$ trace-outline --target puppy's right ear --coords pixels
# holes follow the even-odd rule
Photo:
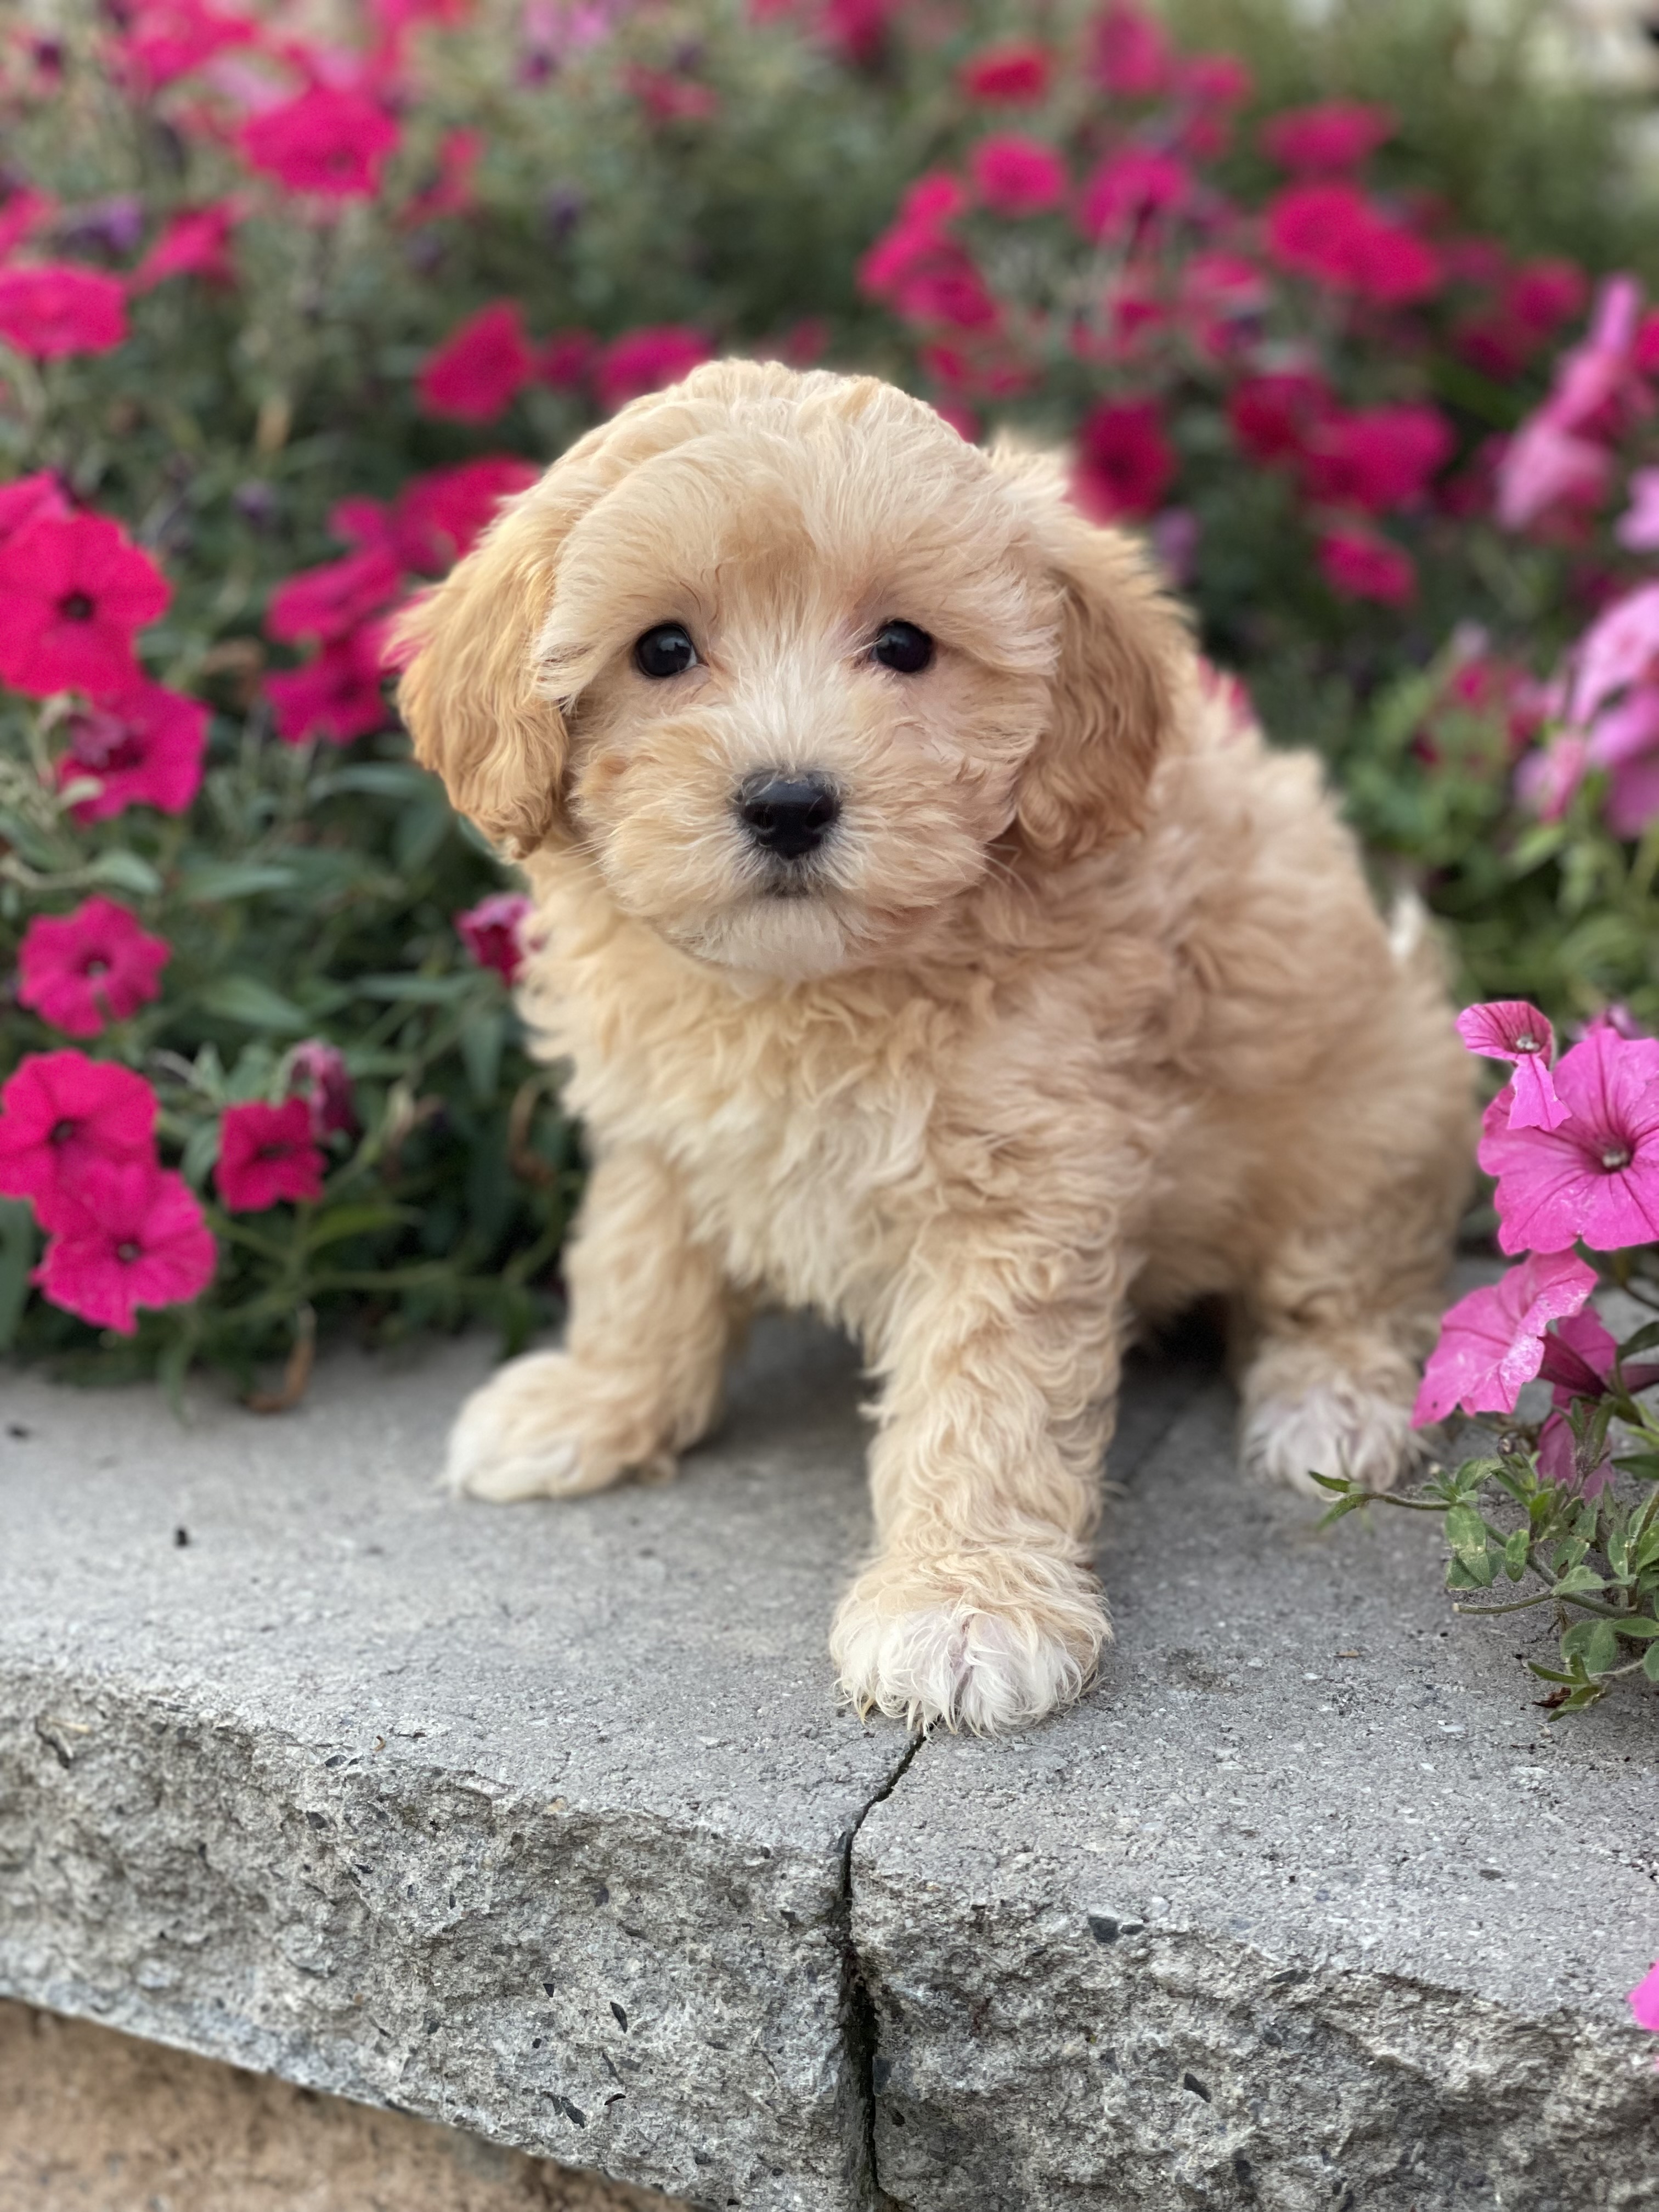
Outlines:
[[[574,516],[569,501],[551,497],[547,478],[512,501],[445,580],[404,611],[394,632],[390,657],[401,670],[397,703],[413,737],[416,759],[441,775],[453,805],[513,859],[522,859],[543,842],[556,824],[568,748],[565,721],[537,665],[536,641],[551,605],[557,554]]]

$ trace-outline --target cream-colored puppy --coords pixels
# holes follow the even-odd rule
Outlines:
[[[1122,1346],[1132,1321],[1224,1292],[1237,1319],[1247,1463],[1296,1486],[1317,1468],[1386,1486],[1410,1452],[1408,1410],[1468,1169],[1472,1085],[1431,954],[1390,945],[1310,756],[1273,751],[1197,662],[1187,628],[1130,541],[1074,513],[1051,460],[970,447],[923,404],[875,380],[725,362],[634,404],[577,443],[406,620],[402,702],[422,759],[440,769],[457,805],[528,869],[544,935],[523,997],[544,1053],[568,1060],[594,1165],[568,1270],[572,1302],[566,1348],[514,1360],[465,1405],[451,1444],[454,1485],[488,1499],[577,1495],[671,1462],[709,1426],[732,1333],[757,1299],[816,1309],[857,1332],[883,1389],[871,1458],[877,1549],[839,1607],[831,1644],[845,1692],[861,1707],[987,1730],[1028,1723],[1079,1693],[1109,1632],[1089,1552]]]

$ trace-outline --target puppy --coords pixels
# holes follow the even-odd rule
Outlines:
[[[988,1732],[1026,1725],[1079,1694],[1109,1632],[1090,1550],[1122,1347],[1132,1324],[1222,1293],[1237,1324],[1246,1465],[1304,1489],[1313,1469],[1387,1486],[1411,1451],[1409,1409],[1469,1170],[1472,1084],[1430,948],[1390,945],[1311,756],[1269,750],[1226,687],[1210,678],[1135,544],[1074,512],[1053,460],[969,447],[924,404],[876,380],[726,362],[633,404],[572,447],[404,622],[401,702],[421,759],[441,772],[457,806],[529,872],[541,937],[522,996],[543,1054],[570,1063],[567,1102],[585,1121],[593,1168],[567,1269],[572,1304],[565,1349],[516,1358],[465,1404],[450,1445],[453,1486],[485,1499],[574,1496],[673,1462],[714,1419],[727,1348],[755,1301],[811,1308],[855,1331],[883,1387],[869,1463],[878,1545],[836,1616],[831,1652],[858,1707]]]

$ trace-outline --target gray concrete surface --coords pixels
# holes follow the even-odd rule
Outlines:
[[[722,1432],[672,1487],[511,1510],[452,1505],[432,1489],[446,1417],[488,1354],[463,1344],[392,1370],[334,1359],[299,1413],[264,1423],[204,1396],[187,1431],[143,1393],[88,1397],[8,1377],[0,1428],[0,1991],[714,2206],[1018,2211],[1562,2212],[1659,2208],[1659,2086],[1621,1995],[1659,1950],[1656,1697],[1548,1728],[1519,1658],[1524,1631],[1455,1623],[1437,1591],[1434,1524],[1398,1514],[1315,1538],[1305,1504],[1246,1489],[1231,1467],[1231,1404],[1212,1371],[1168,1361],[1139,1368],[1127,1404],[1103,1555],[1120,1640],[1084,1706],[1010,1745],[906,1737],[836,1712],[823,1642],[836,1593],[866,1537],[854,1373],[841,1347],[781,1326],[762,1332]]]

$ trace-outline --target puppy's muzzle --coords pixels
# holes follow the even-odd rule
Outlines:
[[[829,778],[814,772],[793,776],[765,769],[746,778],[739,788],[734,803],[751,841],[763,852],[785,860],[799,860],[818,849],[842,813],[839,799]]]

